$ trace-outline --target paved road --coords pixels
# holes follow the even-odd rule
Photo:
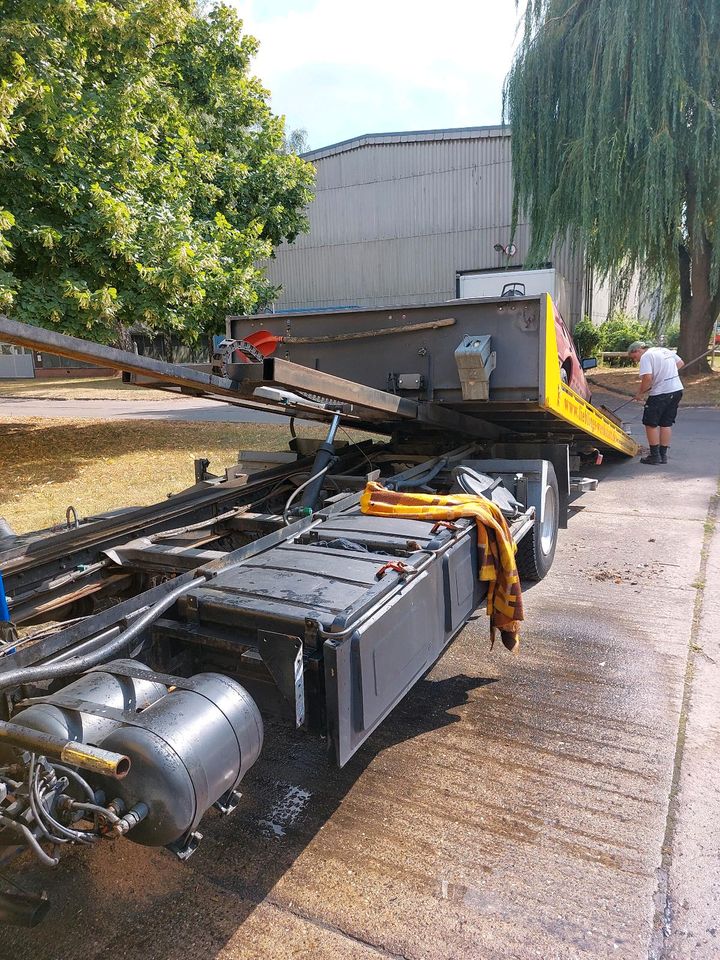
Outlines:
[[[27,418],[105,419],[114,420],[140,419],[258,423],[287,423],[287,417],[234,406],[226,403],[198,398],[148,401],[128,400],[55,400],[0,397],[0,419],[12,417]]]
[[[226,821],[212,813],[204,823],[205,840],[188,865],[123,841],[65,856],[55,876],[41,875],[56,890],[53,919],[32,932],[2,934],[2,956],[40,960],[99,960],[112,955],[131,960],[311,958],[315,960],[461,960],[617,958],[624,960],[715,960],[720,954],[720,800],[716,765],[720,749],[720,536],[713,521],[720,473],[720,411],[684,410],[667,468],[645,468],[636,462],[599,467],[603,482],[573,515],[548,579],[526,591],[526,624],[520,657],[490,649],[484,615],[471,624],[342,772],[326,765],[321,747],[270,723],[264,756],[244,782],[242,806]]]

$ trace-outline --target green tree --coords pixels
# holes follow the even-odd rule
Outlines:
[[[587,358],[595,356],[600,352],[601,337],[599,329],[592,322],[589,316],[585,316],[573,327],[573,339],[580,358]]]
[[[191,339],[204,331],[221,329],[225,312],[246,312],[267,302],[275,292],[256,263],[272,255],[273,246],[307,228],[303,211],[311,197],[313,167],[284,150],[284,122],[270,112],[267,90],[248,72],[257,41],[242,33],[242,23],[228,6],[217,6],[201,14],[191,0],[0,0],[0,306],[26,322],[57,326],[64,331],[127,344],[126,328],[137,322]]]
[[[544,260],[554,239],[570,235],[586,247],[590,263],[602,274],[631,274],[635,268],[679,294],[681,323],[680,353],[688,360],[706,350],[713,324],[720,311],[720,73],[720,2],[714,0],[531,0],[525,6],[524,34],[505,88],[506,112],[513,130],[513,174],[516,209],[528,211],[532,228],[532,259]]]
[[[284,140],[284,149],[288,152],[292,152],[297,154],[301,154],[310,150],[308,138],[307,130],[303,128],[294,128],[286,133]]]

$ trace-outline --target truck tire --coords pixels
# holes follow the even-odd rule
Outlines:
[[[551,568],[556,548],[559,523],[559,493],[556,475],[553,466],[548,464],[547,483],[543,493],[544,501],[543,520],[541,522],[539,510],[532,528],[517,545],[516,563],[521,580],[536,582],[542,580]]]

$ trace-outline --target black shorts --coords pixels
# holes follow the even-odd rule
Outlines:
[[[680,390],[671,393],[649,396],[645,404],[642,421],[644,425],[651,427],[671,427],[675,422],[680,401],[684,392]]]

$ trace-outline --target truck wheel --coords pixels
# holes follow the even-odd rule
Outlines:
[[[543,493],[544,507],[542,522],[538,513],[531,531],[527,533],[519,543],[516,556],[516,563],[521,580],[536,582],[542,580],[551,568],[556,547],[559,522],[559,497],[557,480],[553,467],[548,465],[547,483]]]

